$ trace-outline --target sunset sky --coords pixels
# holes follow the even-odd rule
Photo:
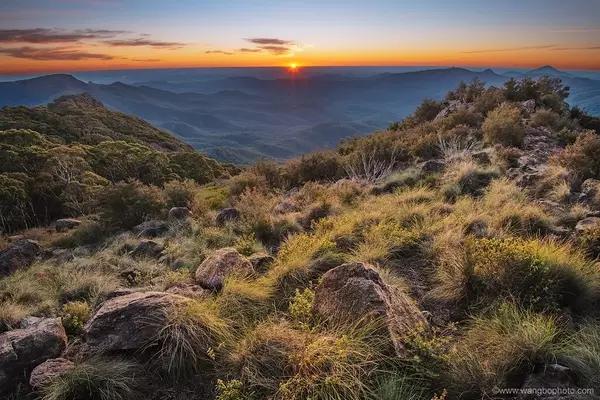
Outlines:
[[[169,1],[147,0],[0,0],[0,73],[8,74],[107,69],[222,66],[283,66],[296,63],[302,66],[357,65],[407,66],[533,67],[548,64],[565,69],[600,69],[600,0],[506,0],[502,1],[464,0],[361,0],[279,1],[239,0],[187,0]]]

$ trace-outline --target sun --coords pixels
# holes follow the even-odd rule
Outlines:
[[[291,63],[288,65],[289,71],[293,73],[298,71],[299,67],[300,66],[296,63]]]

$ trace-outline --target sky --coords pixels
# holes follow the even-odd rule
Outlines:
[[[562,69],[600,70],[600,0],[368,0],[194,0],[0,0],[0,74],[13,74],[139,68],[279,66],[443,66],[526,68],[549,64]]]

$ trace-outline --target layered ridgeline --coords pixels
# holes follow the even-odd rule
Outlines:
[[[190,179],[198,183],[206,183],[228,174],[226,167],[196,151],[171,135],[157,129],[140,119],[109,110],[87,94],[64,96],[47,105],[33,108],[21,107],[6,107],[0,110],[0,232],[10,232],[23,227],[47,224],[57,218],[92,212],[96,205],[97,195],[118,182],[136,180],[144,184],[161,186],[169,181]]]
[[[386,131],[342,143],[333,151],[309,154],[283,164],[260,162],[231,178],[202,186],[190,181],[152,187],[140,182],[115,184],[97,193],[99,207],[79,221],[59,221],[53,230],[28,230],[9,240],[0,256],[0,350],[0,388],[15,397],[53,399],[93,398],[206,399],[356,400],[521,398],[560,387],[578,393],[570,398],[593,399],[600,390],[600,266],[600,177],[598,121],[565,104],[566,92],[557,80],[515,81],[501,88],[486,88],[479,82],[460,86],[441,101],[426,100],[409,116]]]

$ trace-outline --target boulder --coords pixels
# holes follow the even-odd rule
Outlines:
[[[12,243],[6,248],[0,252],[0,276],[5,276],[9,275],[15,271],[29,266],[34,262],[37,256],[41,254],[42,250],[41,246],[35,241],[27,239],[21,239]]]
[[[158,334],[167,321],[169,308],[190,302],[188,298],[170,293],[160,292],[138,292],[111,298],[105,301],[91,319],[85,324],[84,331],[86,344],[96,352],[105,352],[135,350],[141,349],[155,340]]]
[[[299,211],[299,207],[298,206],[293,200],[289,199],[284,199],[283,201],[278,204],[274,207],[273,211],[278,214],[285,214]]]
[[[192,216],[192,212],[186,207],[174,207],[169,210],[169,211],[168,215],[169,219],[176,220],[184,220],[191,217]]]
[[[5,393],[14,390],[17,385],[24,382],[33,368],[47,360],[60,356],[67,344],[67,337],[60,318],[44,318],[26,328],[9,331],[0,335],[0,393]]]
[[[581,190],[579,198],[580,201],[590,203],[595,203],[600,200],[599,196],[600,190],[600,180],[592,179],[588,179],[583,182],[581,186]]]
[[[234,221],[239,219],[240,217],[240,213],[238,209],[230,207],[232,208],[227,208],[220,210],[216,217],[215,221],[218,226],[222,226],[226,223],[230,221]]]
[[[334,323],[343,323],[354,324],[360,322],[378,321],[383,324],[382,328],[391,341],[397,354],[401,356],[405,354],[403,340],[410,332],[427,326],[427,321],[412,299],[400,288],[386,284],[377,270],[369,264],[358,262],[343,264],[330,270],[323,275],[321,282],[316,288],[313,309],[315,313]]]
[[[195,273],[195,279],[198,284],[204,288],[217,291],[222,288],[225,278],[231,275],[251,275],[254,271],[253,267],[249,260],[240,254],[233,248],[224,248],[216,251],[204,260],[197,269]]]
[[[471,154],[472,158],[478,163],[486,165],[491,163],[491,158],[488,150],[480,150],[480,151],[476,151]]]
[[[81,225],[81,221],[76,219],[67,218],[65,219],[59,219],[55,221],[55,230],[58,232],[65,232]]]
[[[274,257],[266,253],[253,253],[248,259],[251,263],[253,267],[256,272],[262,273],[266,272],[271,263],[274,261]]]
[[[160,236],[164,234],[169,231],[169,224],[165,221],[156,220],[152,220],[141,223],[133,228],[133,232],[140,237],[148,238],[152,238]]]
[[[50,382],[52,379],[61,375],[73,368],[76,365],[71,361],[64,358],[53,358],[45,361],[34,368],[31,374],[29,381],[30,386],[35,390],[39,390]]]
[[[142,241],[132,250],[131,255],[133,257],[140,257],[159,258],[164,250],[164,246],[152,240],[147,239]]]
[[[167,289],[165,292],[178,295],[194,299],[199,299],[204,298],[210,296],[211,292],[208,290],[201,287],[202,286],[186,283],[179,283]]]
[[[465,107],[465,105],[462,101],[458,100],[452,100],[446,103],[448,104],[438,113],[434,119],[434,121],[437,121],[444,118],[453,113],[459,110],[460,108]]]
[[[577,233],[584,233],[596,228],[600,228],[600,217],[589,217],[581,220],[577,223],[575,229]]]
[[[575,373],[568,367],[558,364],[546,364],[537,366],[533,372],[524,378],[524,382],[521,388],[523,392],[516,398],[524,400],[544,398],[550,400],[599,400],[593,393],[583,393],[577,385],[577,381]]]

